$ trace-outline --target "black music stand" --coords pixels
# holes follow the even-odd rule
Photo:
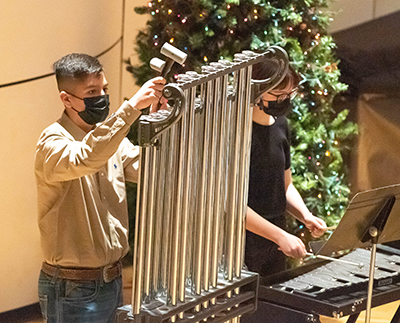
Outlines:
[[[375,269],[377,244],[398,240],[400,239],[400,203],[395,203],[400,196],[400,184],[399,184],[361,192],[355,195],[351,201],[344,215],[335,231],[324,244],[311,242],[310,245],[315,255],[321,255],[330,256],[335,253],[345,250],[362,247],[372,246],[370,262],[367,302],[366,313],[366,323],[370,323],[370,318],[373,286]]]

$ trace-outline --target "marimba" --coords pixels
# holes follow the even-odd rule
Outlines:
[[[370,251],[365,249],[357,249],[339,258],[350,263],[330,261],[319,261],[271,276],[260,278],[258,311],[250,316],[241,318],[243,323],[254,323],[319,322],[319,315],[337,318],[349,315],[348,323],[356,321],[360,313],[366,309],[367,291],[369,276]],[[400,299],[400,250],[382,245],[378,245],[372,301],[373,307],[392,302]],[[400,312],[398,309],[393,318],[392,322],[400,322]]]

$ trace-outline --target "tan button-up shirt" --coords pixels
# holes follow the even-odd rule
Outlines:
[[[125,181],[137,181],[139,148],[132,145],[126,137],[132,123],[141,115],[125,101],[117,111],[87,134],[81,129],[64,113],[58,122],[51,125],[43,131],[38,142],[35,157],[35,171],[38,193],[38,219],[45,261],[50,264],[66,267],[99,267],[116,262],[128,252],[128,218]]]

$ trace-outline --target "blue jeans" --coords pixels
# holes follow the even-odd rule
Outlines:
[[[76,281],[57,278],[49,276],[41,271],[39,279],[39,299],[43,317],[45,323],[106,323],[110,323],[114,321],[116,308],[122,305],[122,278],[118,277],[109,283],[105,283],[102,281]]]

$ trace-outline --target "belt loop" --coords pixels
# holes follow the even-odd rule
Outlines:
[[[58,279],[60,268],[59,264],[58,266],[57,264],[55,273],[51,280],[51,283],[54,285],[55,284],[57,279]]]
[[[119,259],[117,263],[118,271],[119,274],[122,275],[122,261]]]
[[[99,281],[101,288],[104,284],[104,280],[105,270],[106,266],[103,266],[101,269],[101,273]]]

